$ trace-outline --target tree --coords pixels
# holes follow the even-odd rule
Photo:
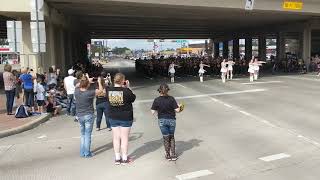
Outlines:
[[[122,55],[128,53],[128,51],[132,52],[131,51],[129,48],[125,47],[116,47],[112,49],[112,53],[118,55]]]

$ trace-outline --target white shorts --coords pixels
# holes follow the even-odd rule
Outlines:
[[[175,70],[174,69],[170,69],[169,72],[169,73],[174,74],[175,72]]]
[[[254,69],[249,68],[248,71],[250,73],[254,73]]]
[[[259,66],[255,66],[254,69],[255,71],[259,71]]]
[[[199,69],[198,73],[200,74],[204,74],[205,72],[205,70],[203,69]]]
[[[233,67],[228,67],[228,71],[233,71]]]
[[[226,68],[222,68],[220,72],[225,73],[227,72],[227,69]]]

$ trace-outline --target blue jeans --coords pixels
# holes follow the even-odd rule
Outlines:
[[[80,153],[80,156],[83,157],[91,157],[92,155],[90,151],[91,141],[92,128],[93,128],[94,117],[93,114],[88,114],[90,115],[87,115],[79,117],[79,121],[81,133]]]
[[[67,99],[68,97],[67,111],[69,115],[74,116],[75,116],[76,112],[75,104],[74,95],[72,94],[68,94]]]
[[[34,94],[33,89],[24,89],[25,103],[26,106],[33,107],[34,105]]]
[[[5,90],[6,95],[6,99],[7,99],[6,103],[7,113],[12,113],[14,100],[15,96],[15,89],[12,90],[6,91]]]
[[[106,122],[107,128],[110,128],[110,124],[108,116],[109,108],[109,103],[107,102],[102,102],[104,103],[97,104],[96,107],[97,114],[96,123],[96,128],[100,128],[101,122],[103,115],[104,114]]]
[[[176,120],[174,119],[159,119],[158,121],[161,132],[163,136],[174,135],[176,126]]]

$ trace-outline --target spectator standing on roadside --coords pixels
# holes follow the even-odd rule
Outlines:
[[[49,72],[47,76],[47,83],[49,90],[55,88],[57,84],[57,76],[55,72],[54,73],[54,69],[53,67],[49,67]]]
[[[90,150],[91,142],[91,137],[94,120],[94,110],[93,103],[95,96],[97,96],[103,92],[103,88],[101,83],[101,79],[99,76],[98,81],[98,89],[90,88],[92,82],[93,81],[86,76],[83,76],[80,81],[79,88],[75,88],[76,108],[76,114],[79,119],[80,128],[81,132],[80,155],[82,157],[88,158],[93,156]]]
[[[68,106],[67,109],[68,115],[75,116],[75,104],[74,97],[75,87],[74,82],[76,78],[73,76],[74,72],[74,70],[69,68],[68,73],[69,76],[68,76],[64,78],[64,87],[67,93],[68,102]]]
[[[43,85],[43,82],[41,77],[38,77],[37,80],[37,84],[35,85],[36,87],[36,96],[37,100],[38,110],[39,113],[44,113],[43,108],[45,104],[45,89]]]
[[[7,102],[6,103],[7,115],[13,115],[12,110],[13,112],[13,107],[16,90],[16,78],[11,71],[12,71],[12,69],[11,65],[7,64],[4,66],[4,70],[5,72],[3,74],[4,87],[6,95]]]
[[[22,74],[21,74],[19,78],[22,82],[23,84],[24,100],[24,104],[30,108],[31,108],[32,112],[34,112],[34,96],[33,81],[34,77],[29,73],[27,68],[23,68],[21,71]]]
[[[109,110],[109,106],[110,106],[107,98],[106,91],[106,86],[105,81],[103,77],[101,77],[101,84],[103,88],[103,92],[100,93],[96,98],[96,110],[97,114],[96,121],[96,130],[99,131],[100,131],[101,122],[103,115],[104,115],[107,127],[108,130],[111,131],[111,128],[108,115]]]
[[[157,115],[160,130],[163,136],[163,140],[165,151],[165,158],[170,161],[175,161],[177,160],[177,156],[175,150],[175,139],[174,135],[176,126],[176,113],[178,113],[182,111],[182,105],[178,105],[174,97],[168,95],[169,90],[170,90],[168,85],[166,84],[161,84],[158,90],[160,96],[155,99],[151,108],[151,111],[153,115]]]
[[[121,164],[126,165],[131,161],[128,157],[128,144],[130,131],[133,123],[133,108],[132,103],[135,101],[136,97],[130,89],[130,84],[128,80],[125,80],[125,75],[119,73],[114,76],[114,86],[107,89],[108,98],[110,105],[109,118],[112,129],[113,135],[113,146],[115,154],[115,164],[117,165]]]

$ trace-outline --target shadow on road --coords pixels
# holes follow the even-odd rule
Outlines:
[[[148,142],[143,145],[137,149],[132,153],[129,156],[136,160],[137,159],[141,158],[143,156],[153,152],[157,150],[162,147],[163,147],[163,139],[158,139],[160,140],[156,140]],[[177,141],[176,144],[176,154],[180,157],[183,153],[196,147],[199,147],[201,142],[203,142],[202,140],[196,139],[190,139],[192,140],[184,141]]]
[[[111,142],[109,143],[99,147],[92,150],[92,153],[96,155],[95,156],[109,150],[113,148],[113,143]],[[143,135],[143,133],[132,133],[129,138],[129,141],[134,141],[141,138]]]

